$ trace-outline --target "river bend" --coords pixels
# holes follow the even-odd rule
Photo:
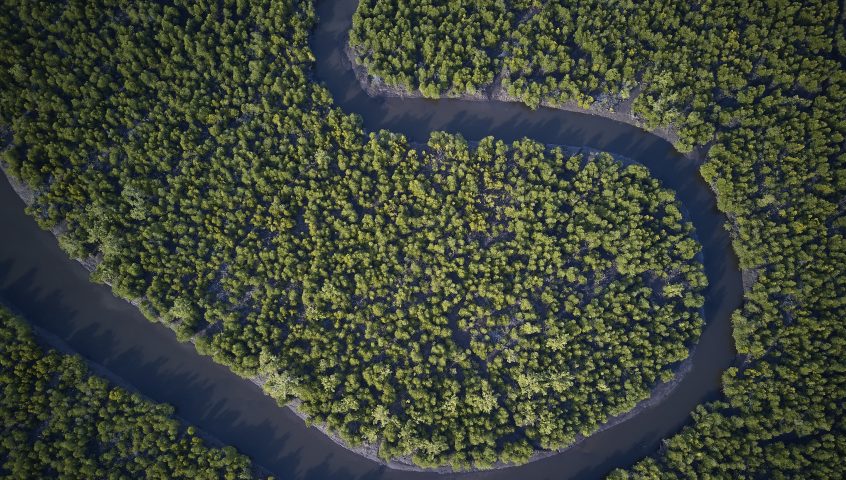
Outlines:
[[[646,166],[664,186],[673,189],[687,210],[703,249],[705,271],[709,281],[705,304],[706,324],[692,359],[692,369],[665,400],[617,426],[594,435],[562,453],[520,467],[455,475],[449,478],[524,479],[596,478],[617,467],[624,467],[656,451],[663,439],[682,429],[696,405],[719,397],[721,373],[735,360],[730,315],[742,302],[742,280],[725,225],[727,218],[717,211],[714,194],[698,173],[698,164],[675,151],[667,141],[635,127],[600,117],[546,108],[531,110],[521,104],[493,101],[433,100],[368,96],[356,79],[343,51],[357,0],[319,0],[317,6],[319,21],[310,43],[317,59],[315,75],[333,94],[336,104],[346,111],[359,114],[367,131],[386,129],[405,134],[411,141],[425,142],[432,130],[460,133],[470,141],[491,135],[506,141],[527,137],[546,143],[585,146],[629,157]],[[24,205],[7,182],[0,182],[0,218],[4,227],[0,236],[0,300],[60,339],[91,362],[104,367],[151,399],[176,406],[179,416],[233,446],[281,479],[406,479],[447,478],[438,474],[392,470],[340,447],[263,394],[257,386],[195,352],[191,345],[178,342],[171,330],[148,321],[130,304],[113,296],[108,287],[91,283],[86,270],[60,250],[52,233],[39,229],[33,219],[24,214]]]

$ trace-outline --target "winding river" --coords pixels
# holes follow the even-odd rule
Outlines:
[[[517,103],[370,97],[363,91],[342,52],[357,0],[319,0],[317,7],[320,20],[312,37],[317,79],[325,84],[341,108],[361,115],[366,130],[390,129],[404,134],[412,141],[425,142],[433,129],[456,132],[473,141],[489,135],[508,141],[527,136],[545,143],[587,146],[630,157],[646,166],[665,186],[674,190],[687,209],[703,248],[705,271],[709,280],[705,303],[706,325],[692,359],[692,369],[665,400],[616,426],[592,436],[565,452],[519,467],[449,476],[463,478],[496,479],[595,478],[656,451],[662,439],[680,430],[697,404],[718,398],[721,372],[735,360],[729,315],[742,301],[742,280],[728,234],[723,226],[728,219],[717,211],[713,193],[699,175],[697,163],[677,153],[667,141],[633,126],[598,117],[546,108],[531,110]],[[0,182],[0,221],[4,227],[0,239],[0,300],[89,360],[152,399],[174,405],[181,417],[249,456],[281,479],[407,479],[446,478],[437,474],[393,470],[366,459],[339,446],[264,395],[257,386],[195,352],[191,344],[181,344],[167,327],[149,322],[130,304],[113,296],[109,288],[91,283],[83,266],[65,256],[51,233],[39,229],[33,219],[23,214],[24,205],[7,182]]]

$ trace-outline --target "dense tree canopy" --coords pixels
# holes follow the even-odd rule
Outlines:
[[[497,46],[485,50],[498,59],[492,74],[502,73],[505,93],[531,106],[576,104],[594,111],[630,110],[647,127],[671,126],[678,135],[677,147],[684,152],[700,146],[709,152],[700,172],[717,194],[719,208],[730,216],[734,247],[752,285],[743,308],[733,316],[736,347],[747,359],[740,368],[729,369],[724,378],[725,401],[705,407],[695,415],[695,425],[667,443],[661,454],[633,469],[639,475],[695,476],[780,478],[798,475],[823,478],[843,478],[843,463],[832,460],[843,456],[846,388],[843,384],[846,300],[846,201],[846,35],[843,3],[832,0],[794,1],[725,0],[685,2],[669,0],[607,2],[590,0],[535,2]],[[355,18],[360,30],[365,21],[397,1],[362,2]],[[389,52],[357,52],[369,67],[368,59],[387,54],[387,58],[371,72],[392,81]],[[369,38],[405,34],[371,19]],[[422,71],[436,71],[457,61],[438,57]],[[474,92],[459,81],[441,88],[450,93]],[[528,7],[521,3],[500,14],[513,19]],[[429,20],[447,32],[449,16]],[[411,86],[426,79],[411,78]],[[475,45],[487,45],[477,36]],[[480,4],[500,5],[492,0]]]
[[[187,428],[174,419],[172,406],[153,403],[89,373],[81,358],[42,349],[35,341],[25,323],[0,306],[0,476],[18,479],[57,478],[123,479],[128,478],[235,480],[253,478],[249,460],[231,447],[216,448],[208,447],[191,426]]]
[[[420,90],[425,96],[436,97],[445,91],[472,92],[492,82],[500,61],[493,53],[514,27],[517,12],[511,11],[503,0],[483,2],[472,0],[441,0],[426,2],[407,0],[394,1],[362,0],[356,12],[353,27],[350,33],[350,42],[362,62],[373,73],[383,77],[388,84],[401,86],[409,90]]]
[[[44,227],[58,227],[61,244],[72,256],[97,260],[93,279],[110,283],[118,295],[134,300],[151,319],[165,321],[204,352],[241,374],[264,379],[265,390],[283,403],[299,397],[302,411],[352,444],[378,443],[383,457],[407,457],[422,465],[488,466],[495,461],[524,461],[535,448],[561,448],[647,397],[654,384],[667,379],[699,334],[705,277],[696,256],[699,249],[679,204],[638,165],[625,166],[606,155],[580,154],[525,141],[507,144],[489,138],[472,147],[460,137],[435,133],[426,146],[414,147],[389,131],[364,135],[357,118],[334,109],[326,91],[308,80],[312,57],[306,39],[314,18],[311,2],[272,0],[248,2],[9,2],[1,14],[0,119],[11,128],[3,159],[9,172],[23,179],[37,194],[30,211]]]

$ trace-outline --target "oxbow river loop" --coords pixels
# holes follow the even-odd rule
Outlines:
[[[507,479],[514,478],[596,478],[619,466],[626,466],[659,448],[661,440],[680,430],[697,404],[718,398],[721,372],[735,360],[729,316],[742,300],[742,280],[725,225],[726,217],[718,212],[713,192],[699,175],[697,162],[678,154],[668,142],[637,127],[595,116],[544,108],[533,111],[520,104],[494,101],[434,100],[368,96],[359,83],[343,51],[357,0],[324,0],[317,3],[319,21],[310,43],[317,59],[314,76],[330,90],[338,106],[361,116],[364,127],[370,131],[386,129],[405,134],[412,141],[425,143],[430,132],[440,130],[457,133],[472,141],[491,135],[506,141],[527,137],[549,144],[580,145],[629,157],[646,166],[664,186],[673,189],[686,208],[703,249],[704,266],[709,282],[705,303],[706,326],[693,355],[691,371],[661,403],[639,411],[635,417],[592,436],[567,451],[520,467],[448,476],[463,478]],[[84,268],[60,250],[52,233],[40,230],[23,211],[23,203],[6,182],[0,190],[0,213],[6,226],[0,242],[0,298],[38,326],[54,334],[89,361],[98,364],[154,400],[173,404],[181,417],[248,455],[279,478],[417,479],[446,477],[428,472],[409,472],[390,469],[342,448],[263,394],[258,387],[195,352],[191,345],[179,343],[167,327],[149,322],[130,304],[113,296],[107,287],[90,283]]]

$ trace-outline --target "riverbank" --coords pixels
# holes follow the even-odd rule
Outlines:
[[[448,466],[444,466],[433,468],[424,468],[414,464],[409,457],[397,457],[387,462],[378,456],[379,444],[371,445],[351,446],[338,436],[323,425],[311,424],[338,445],[348,450],[387,467],[397,470],[413,472],[432,472],[440,474],[461,473],[470,473],[515,468],[545,459],[577,448],[594,435],[612,428],[663,402],[679,385],[686,376],[691,372],[693,365],[692,360],[696,345],[689,350],[689,356],[674,369],[674,376],[672,380],[660,383],[651,390],[649,397],[639,402],[632,409],[611,418],[587,436],[577,435],[573,443],[565,447],[554,450],[538,450],[524,464],[509,464],[501,462],[494,463],[491,467],[483,469],[474,468],[457,471]],[[308,422],[308,417],[299,410],[300,400],[295,400],[286,405],[303,421]]]

